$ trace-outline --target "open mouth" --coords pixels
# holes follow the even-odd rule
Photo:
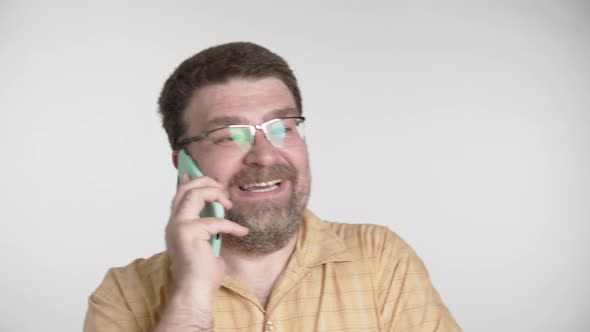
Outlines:
[[[256,193],[267,192],[272,191],[278,189],[283,181],[282,179],[278,179],[274,180],[265,182],[253,183],[240,186],[239,187],[240,189],[244,191]]]

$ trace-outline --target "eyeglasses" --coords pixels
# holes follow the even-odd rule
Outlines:
[[[305,117],[299,116],[291,116],[273,119],[263,123],[255,125],[231,125],[206,131],[198,135],[181,140],[176,144],[180,147],[193,142],[199,141],[206,138],[216,145],[226,148],[232,148],[239,147],[245,152],[249,151],[253,144],[255,135],[257,130],[262,130],[267,140],[276,147],[281,148],[289,147],[298,144],[304,140],[304,125]]]

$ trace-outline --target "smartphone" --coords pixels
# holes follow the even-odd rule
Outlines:
[[[186,151],[183,149],[179,151],[178,158],[178,176],[177,187],[180,183],[182,174],[187,173],[191,179],[203,176],[204,175],[195,162]],[[218,202],[212,202],[210,203],[206,203],[200,214],[200,218],[207,217],[224,218],[225,212],[222,205]],[[210,241],[216,256],[220,256],[221,244],[221,234],[217,234],[212,236]]]

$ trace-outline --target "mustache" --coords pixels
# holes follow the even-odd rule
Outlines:
[[[253,183],[264,182],[279,179],[295,181],[297,172],[293,167],[286,165],[274,165],[270,166],[254,166],[241,170],[232,177],[229,184],[231,186],[242,186]]]

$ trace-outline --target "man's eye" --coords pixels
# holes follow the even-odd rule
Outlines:
[[[234,140],[235,139],[231,137],[233,136],[224,136],[222,137],[216,138],[214,141],[214,143],[219,144],[228,143],[232,143]]]

